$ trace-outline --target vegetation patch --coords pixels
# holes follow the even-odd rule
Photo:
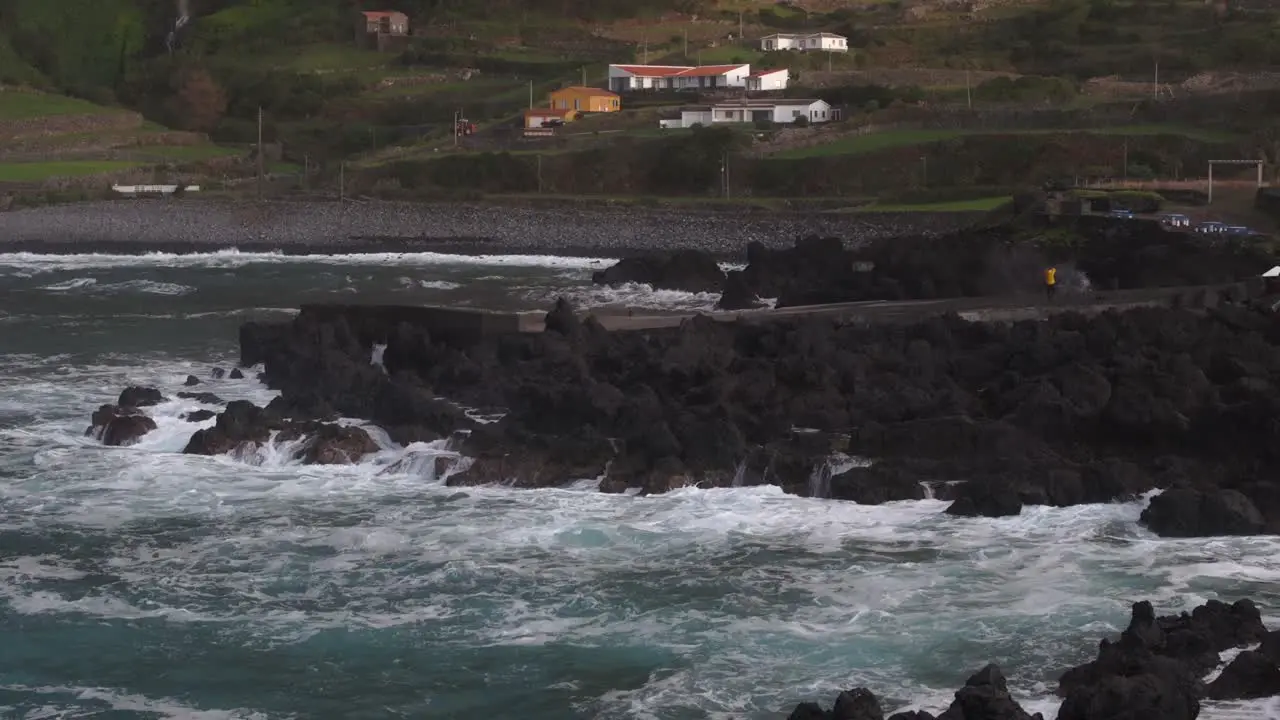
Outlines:
[[[99,114],[116,111],[114,109],[101,106],[84,100],[60,95],[9,89],[0,91],[0,120],[23,120],[54,116]]]
[[[143,165],[140,163],[125,161],[56,161],[52,162],[24,163],[0,163],[0,182],[37,182],[62,177],[79,177],[116,172],[133,169]]]
[[[1012,196],[997,196],[992,197],[931,203],[913,204],[881,204],[875,203],[853,209],[853,212],[876,213],[980,212],[986,212],[994,210],[1012,202]]]

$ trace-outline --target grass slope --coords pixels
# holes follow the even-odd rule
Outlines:
[[[1085,130],[1069,129],[977,131],[957,130],[894,130],[844,137],[825,144],[783,151],[769,156],[778,159],[795,159],[830,156],[861,155],[891,149],[916,146],[949,140],[965,136],[1019,134],[1058,134],[1081,133],[1118,136],[1176,135],[1204,142],[1229,142],[1237,138],[1232,133],[1176,126],[1142,125],[1097,128]]]
[[[71,115],[93,115],[120,111],[83,100],[61,95],[8,89],[0,91],[0,120],[25,120],[34,118]]]
[[[39,182],[60,177],[80,177],[115,172],[137,168],[142,165],[134,162],[102,160],[98,161],[62,161],[19,163],[0,163],[0,182]]]

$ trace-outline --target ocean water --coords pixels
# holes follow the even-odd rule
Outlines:
[[[1207,599],[1253,597],[1280,628],[1280,538],[1162,540],[1136,524],[1143,503],[1029,509],[1016,519],[961,519],[944,516],[942,501],[919,501],[874,507],[786,496],[774,488],[687,490],[646,498],[595,493],[592,478],[543,491],[447,487],[432,473],[438,445],[396,446],[375,430],[382,452],[353,467],[302,467],[275,447],[246,462],[179,454],[197,425],[177,417],[200,404],[176,399],[150,410],[160,427],[131,448],[105,448],[83,436],[90,412],[129,384],[153,385],[173,398],[189,372],[204,379],[198,390],[265,403],[273,394],[254,380],[213,380],[209,368],[234,363],[237,325],[250,318],[286,318],[302,301],[446,302],[533,310],[564,293],[582,303],[668,309],[709,307],[714,298],[636,288],[589,288],[589,273],[601,262],[574,258],[475,258],[426,255],[308,258],[221,253],[182,257],[0,255],[0,716],[7,718],[435,718],[608,719],[783,718],[799,700],[831,701],[838,690],[863,685],[879,693],[889,709],[942,709],[967,675],[991,660],[1004,667],[1024,708],[1054,717],[1053,685],[1062,670],[1092,657],[1099,638],[1121,629],[1132,601],[1151,598],[1163,613],[1189,608]],[[1219,719],[1280,717],[1280,700],[1210,704],[1201,717]]]

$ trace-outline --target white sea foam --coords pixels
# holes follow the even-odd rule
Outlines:
[[[46,705],[35,709],[0,707],[0,713],[14,713],[23,712],[22,717],[28,720],[59,718],[84,718],[98,716],[103,708],[118,712],[147,713],[174,720],[267,720],[273,716],[250,710],[201,710],[174,699],[155,699],[104,688],[61,686],[0,685],[0,690],[41,696]]]
[[[1009,519],[955,518],[941,513],[947,503],[931,500],[868,506],[788,496],[775,487],[693,489],[646,497],[591,492],[600,479],[581,479],[561,489],[447,488],[447,470],[456,456],[443,441],[400,448],[374,428],[380,451],[356,466],[301,466],[283,445],[270,445],[241,460],[180,454],[192,431],[213,424],[185,422],[178,416],[201,405],[175,397],[187,373],[206,378],[196,390],[264,404],[275,394],[254,380],[208,379],[209,365],[158,357],[76,368],[67,357],[8,357],[3,363],[35,370],[25,376],[0,371],[0,409],[40,408],[28,421],[0,431],[0,529],[22,533],[49,523],[92,535],[100,560],[65,558],[42,549],[0,562],[0,600],[18,615],[221,627],[247,643],[298,644],[330,629],[353,633],[408,627],[434,646],[454,649],[569,647],[661,654],[635,684],[594,689],[585,676],[574,679],[592,717],[769,717],[807,699],[829,704],[839,690],[866,685],[894,703],[938,712],[970,673],[992,660],[1008,671],[1015,696],[1031,710],[1057,710],[1051,684],[1062,669],[1092,658],[1098,638],[1119,632],[1133,600],[1150,598],[1164,614],[1213,598],[1256,597],[1269,615],[1279,608],[1280,538],[1158,539],[1136,524],[1143,503],[1031,509]],[[130,383],[157,386],[171,399],[147,410],[159,426],[131,448],[104,448],[82,434],[89,411]],[[1208,704],[1204,718],[1234,720],[1277,710],[1275,701]],[[87,592],[75,587],[92,572],[117,580]]]
[[[81,291],[96,294],[112,294],[134,292],[138,293],[177,296],[194,292],[196,288],[186,285],[140,279],[111,283],[100,283],[97,278],[85,277],[47,285],[39,289],[50,292],[67,293]]]
[[[577,269],[600,269],[617,261],[607,258],[565,257],[546,255],[505,255],[497,254],[463,255],[429,252],[324,254],[291,255],[279,252],[241,252],[237,250],[223,250],[209,253],[80,254],[0,253],[0,267],[10,267],[28,271],[61,271],[73,269],[99,269],[129,267],[199,268],[236,268],[254,264],[296,264],[424,266],[451,265],[531,267]]]

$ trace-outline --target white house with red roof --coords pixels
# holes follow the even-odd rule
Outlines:
[[[609,65],[609,90],[616,92],[639,90],[694,90],[728,88],[745,88],[750,71],[750,64],[713,65],[703,66],[623,65]]]
[[[746,86],[747,91],[778,91],[787,89],[789,78],[789,69],[784,68],[780,69],[771,69],[754,71],[747,76]]]

